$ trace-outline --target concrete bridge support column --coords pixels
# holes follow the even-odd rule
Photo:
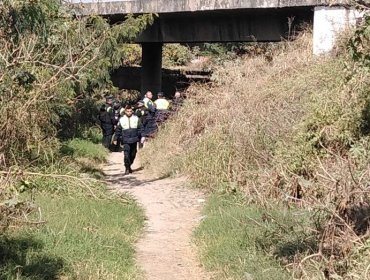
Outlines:
[[[328,53],[333,50],[335,45],[338,34],[346,29],[355,27],[357,20],[364,16],[362,13],[354,9],[350,9],[343,7],[338,6],[330,7],[323,6],[321,7],[315,7],[314,14],[313,41],[313,52],[315,55],[319,55]]]
[[[141,81],[141,93],[144,94],[148,91],[152,91],[154,95],[162,90],[162,43],[142,43],[142,58]]]

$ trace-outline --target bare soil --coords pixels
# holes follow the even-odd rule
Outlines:
[[[150,280],[200,280],[211,279],[203,270],[198,261],[196,255],[196,250],[191,242],[192,232],[201,219],[201,210],[204,199],[204,195],[188,187],[185,178],[174,178],[156,179],[140,167],[138,159],[134,165],[134,173],[127,176],[123,175],[124,170],[122,153],[111,153],[105,171],[109,186],[113,191],[126,192],[132,195],[145,209],[147,221],[145,229],[145,233],[136,245],[137,257],[137,263],[142,269],[144,274],[144,278]]]

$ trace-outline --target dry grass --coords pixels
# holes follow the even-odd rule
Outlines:
[[[188,98],[178,115],[161,128],[159,135],[145,150],[145,160],[148,168],[160,176],[181,172],[189,175],[196,186],[212,191],[219,190],[233,191],[241,190],[250,204],[254,202],[269,208],[272,201],[289,206],[293,204],[318,213],[314,221],[318,226],[313,230],[319,239],[318,250],[311,256],[296,258],[291,266],[296,273],[295,278],[312,279],[335,277],[342,279],[356,279],[354,268],[364,264],[354,252],[359,250],[368,251],[366,241],[369,225],[369,195],[367,184],[370,180],[368,149],[369,103],[369,73],[351,62],[345,54],[339,54],[335,57],[312,57],[311,33],[302,34],[294,43],[282,43],[280,48],[274,51],[273,58],[262,56],[231,61],[216,70],[209,85],[193,85],[187,92]]]
[[[314,59],[311,55],[311,45],[309,41],[309,34],[305,34],[294,44],[284,44],[279,53],[275,55],[273,61],[269,62],[262,56],[249,59],[232,61],[217,70],[212,77],[213,81],[212,85],[194,85],[187,92],[188,100],[175,118],[163,127],[156,140],[150,144],[147,155],[156,150],[161,149],[162,143],[166,143],[166,153],[155,153],[156,159],[152,161],[154,171],[161,173],[172,173],[175,166],[186,172],[195,173],[194,178],[199,179],[196,172],[208,172],[215,175],[215,181],[209,178],[204,182],[197,182],[213,188],[219,183],[219,174],[226,181],[238,181],[243,180],[244,172],[256,166],[255,158],[261,159],[257,165],[270,160],[271,142],[287,133],[303,114],[305,109],[300,106],[309,96],[310,92],[316,89],[314,85],[302,92],[302,87],[306,87],[306,76],[292,83],[292,74],[299,73],[304,74],[304,70]],[[215,157],[214,165],[208,160]],[[185,156],[178,162],[178,155]],[[280,82],[287,79],[286,83]]]

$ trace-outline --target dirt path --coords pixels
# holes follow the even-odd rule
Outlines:
[[[183,178],[155,180],[146,174],[144,170],[140,170],[138,164],[133,168],[139,170],[128,176],[123,176],[123,157],[122,153],[112,153],[109,158],[105,171],[108,182],[113,190],[127,192],[133,195],[144,208],[146,212],[147,221],[145,234],[137,244],[137,260],[145,275],[145,279],[152,280],[198,280],[209,279],[204,272],[197,261],[195,251],[191,242],[191,235],[194,228],[199,222],[201,218],[200,212],[204,200],[202,194],[183,186],[187,183]]]

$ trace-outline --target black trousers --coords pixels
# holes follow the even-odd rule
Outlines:
[[[134,161],[136,156],[137,150],[137,142],[136,142],[132,144],[123,144],[124,160],[124,164],[127,169],[130,168]]]
[[[103,146],[108,149],[110,148],[112,137],[112,135],[108,135],[104,136],[103,134],[102,142]]]

